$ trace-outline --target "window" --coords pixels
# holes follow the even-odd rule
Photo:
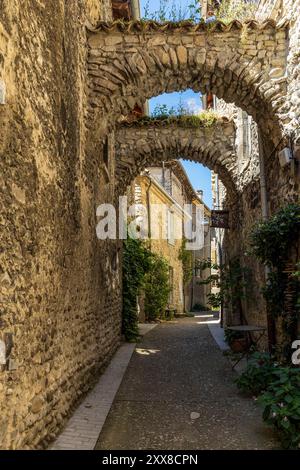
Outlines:
[[[108,183],[110,180],[110,170],[109,166],[110,161],[110,157],[109,152],[110,154],[110,149],[108,137],[105,140],[105,141],[102,148],[102,154],[103,162],[101,165],[102,170],[105,178],[106,183]]]
[[[106,137],[105,142],[103,148],[103,158],[104,164],[106,165],[107,171],[109,168],[109,148],[108,137]]]

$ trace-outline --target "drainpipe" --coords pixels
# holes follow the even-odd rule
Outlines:
[[[208,5],[208,0],[203,0],[201,3],[199,2],[201,6],[201,14],[203,19],[205,20],[207,19]]]
[[[262,220],[265,221],[267,220],[269,216],[267,191],[266,182],[265,164],[264,155],[264,150],[262,137],[260,129],[258,129],[259,158],[260,172],[260,184],[261,200],[261,204]],[[268,338],[269,352],[272,353],[276,342],[276,338],[275,334],[276,328],[274,319],[271,312],[267,312],[267,322]],[[267,265],[265,268],[265,281],[267,284],[270,272],[270,269]]]
[[[131,0],[132,14],[133,20],[140,20],[141,16],[140,9],[140,5],[139,0]]]
[[[266,180],[265,171],[264,152],[262,138],[260,128],[258,131],[259,157],[260,173],[260,183],[261,199],[261,203],[262,219],[263,221],[267,220],[269,215],[268,212],[268,202],[267,195]]]
[[[151,247],[151,234],[152,236],[151,229],[151,213],[150,194],[150,189],[152,185],[152,179],[150,179],[150,182],[146,191],[147,212],[148,216],[148,234],[150,245],[150,249]]]

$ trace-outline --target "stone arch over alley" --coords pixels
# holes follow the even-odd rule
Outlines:
[[[89,109],[88,124],[94,138],[100,133],[107,133],[107,126],[114,124],[122,114],[126,115],[137,103],[142,105],[145,100],[165,92],[180,91],[188,88],[204,93],[209,89],[212,93],[228,102],[233,102],[252,116],[274,143],[278,143],[284,132],[284,128],[282,116],[285,112],[286,80],[286,50],[288,42],[288,22],[275,23],[272,19],[261,23],[251,21],[243,24],[235,20],[227,25],[217,21],[212,25],[201,23],[197,25],[187,22],[183,24],[169,23],[141,22],[135,21],[127,23],[119,22],[108,23],[102,22],[94,29],[88,32],[89,55],[88,60],[89,88]]]
[[[223,183],[232,197],[237,195],[238,183],[238,174],[236,150],[235,145],[236,131],[234,122],[225,118],[219,119],[207,128],[204,123],[201,127],[190,124],[186,121],[182,122],[178,119],[162,121],[158,120],[142,120],[131,123],[124,123],[118,126],[116,133],[116,175],[118,179],[118,188],[121,193],[126,191],[126,187],[130,185],[131,181],[143,171],[145,167],[159,165],[164,161],[182,158],[203,164],[219,175]]]

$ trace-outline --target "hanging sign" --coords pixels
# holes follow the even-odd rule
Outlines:
[[[221,228],[228,229],[229,227],[229,211],[227,210],[212,210],[211,213],[211,226],[217,228]]]

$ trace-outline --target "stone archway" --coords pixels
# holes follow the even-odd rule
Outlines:
[[[260,23],[252,21],[242,24],[236,20],[227,25],[217,22],[209,25],[202,23],[196,25],[190,22],[161,24],[154,22],[135,22],[126,22],[100,23],[96,29],[90,30],[88,39],[89,49],[88,63],[89,85],[89,108],[87,125],[94,134],[93,138],[102,131],[103,136],[109,125],[113,126],[122,114],[127,114],[137,103],[141,104],[147,99],[160,94],[189,88],[204,93],[209,89],[212,93],[228,102],[233,102],[252,116],[274,143],[278,143],[284,132],[284,120],[286,88],[286,63],[287,23],[276,24],[273,20]]]
[[[199,124],[196,126],[187,120],[173,118],[166,121],[145,119],[131,123],[123,123],[116,130],[116,175],[118,183],[118,189],[120,193],[125,192],[127,187],[131,182],[145,167],[159,165],[164,161],[182,158],[201,163],[220,175],[220,177],[227,190],[232,196],[237,195],[238,191],[242,189],[242,183],[239,179],[235,146],[236,130],[234,122],[225,118],[219,119],[208,126]]]

